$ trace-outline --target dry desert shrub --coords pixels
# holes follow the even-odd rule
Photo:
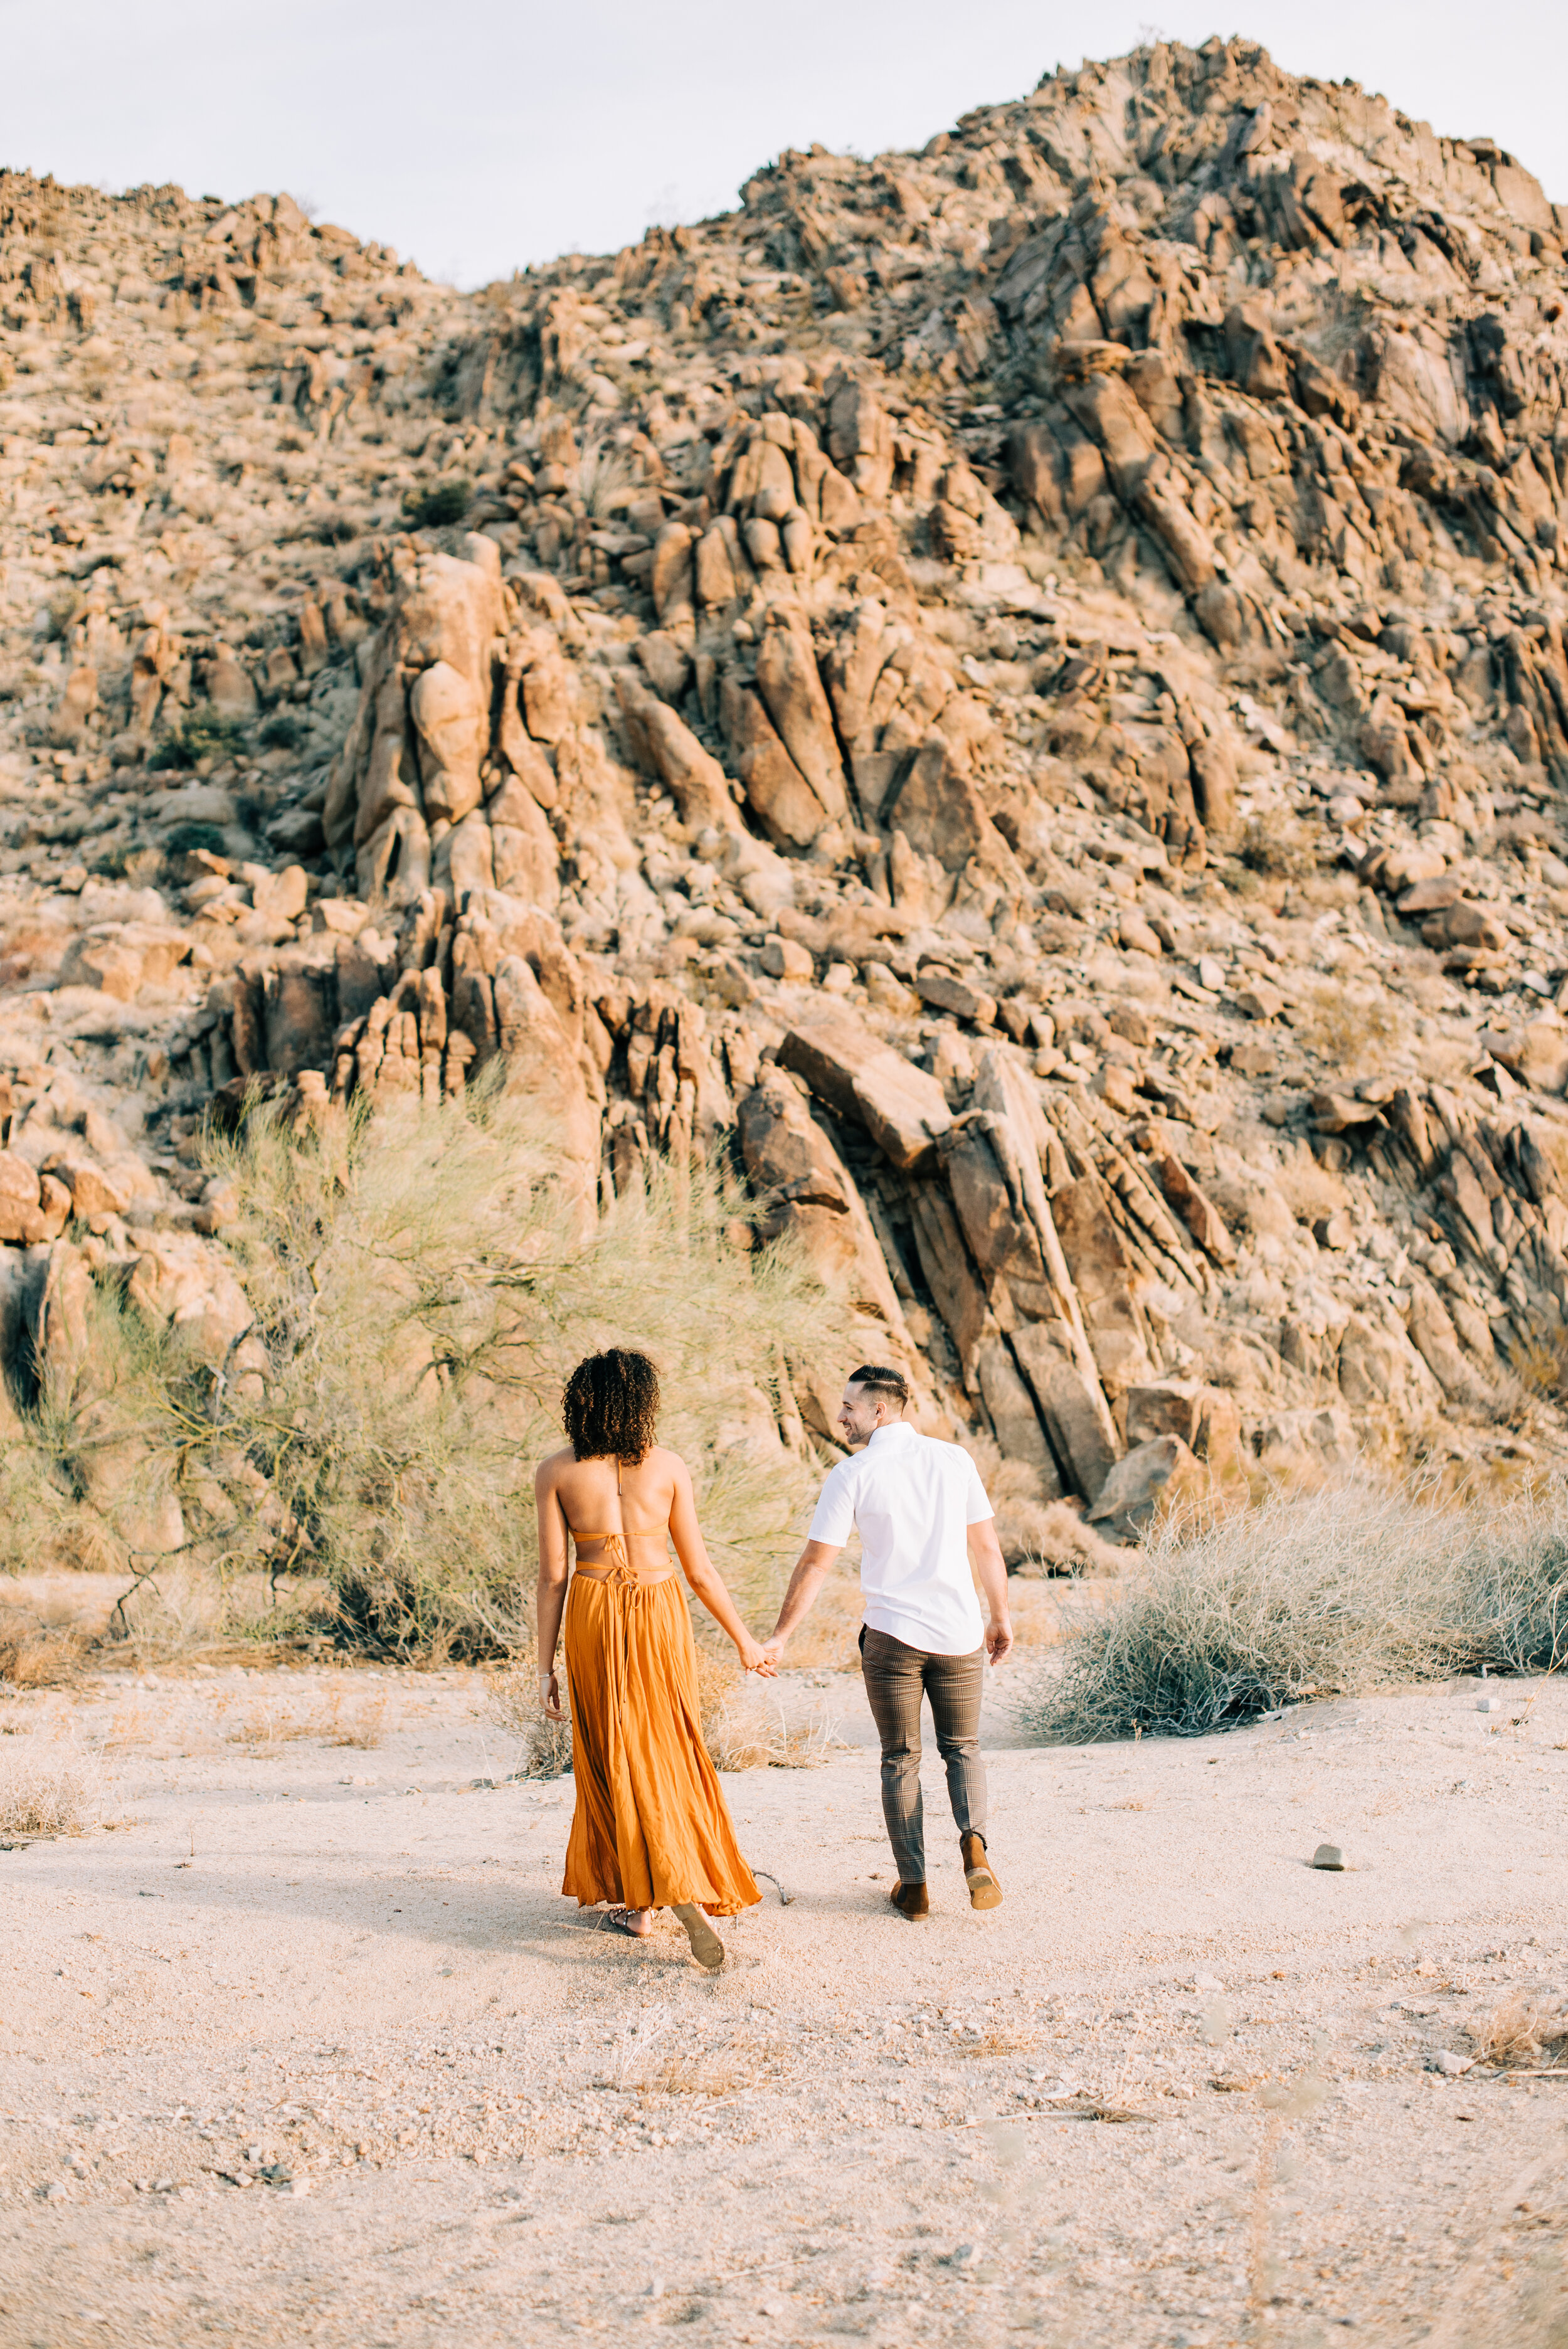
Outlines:
[[[1553,1329],[1540,1328],[1528,1340],[1515,1343],[1510,1350],[1510,1367],[1526,1392],[1560,1406],[1568,1397],[1568,1330],[1560,1326]]]
[[[1401,1006],[1381,985],[1357,980],[1343,973],[1310,983],[1290,1015],[1295,1040],[1326,1061],[1337,1076],[1348,1077],[1387,1066],[1388,1056],[1408,1040],[1408,1022]]]
[[[1316,834],[1298,820],[1274,818],[1267,820],[1254,816],[1246,823],[1239,846],[1239,861],[1246,871],[1271,878],[1303,879],[1314,876],[1317,870]]]
[[[0,1838],[50,1837],[80,1833],[88,1821],[94,1795],[89,1769],[79,1755],[41,1751],[29,1744],[0,1753]]]
[[[776,1247],[743,1256],[724,1238],[736,1200],[719,1169],[661,1166],[594,1220],[554,1174],[559,1153],[526,1105],[480,1087],[467,1102],[346,1126],[344,1138],[300,1145],[267,1119],[252,1119],[229,1169],[244,1204],[241,1245],[247,1286],[275,1365],[269,1419],[280,1421],[274,1388],[295,1389],[307,1427],[273,1444],[263,1463],[272,1491],[332,1578],[342,1620],[369,1644],[416,1652],[510,1651],[531,1629],[534,1546],[531,1468],[539,1454],[560,1443],[559,1394],[579,1355],[608,1341],[643,1346],[659,1363],[665,1391],[660,1436],[690,1461],[714,1563],[745,1599],[769,1547],[783,1544],[806,1500],[806,1469],[777,1442],[720,1441],[748,1419],[773,1433],[771,1364],[834,1330],[841,1316],[789,1249]]]
[[[699,1644],[696,1649],[696,1678],[703,1741],[717,1768],[732,1771],[764,1766],[768,1758],[764,1744],[753,1733],[742,1698],[748,1684],[732,1660]]]
[[[1296,1155],[1286,1159],[1272,1179],[1273,1186],[1297,1222],[1310,1225],[1347,1206],[1349,1195],[1340,1176],[1317,1163],[1305,1148]]]
[[[1129,1553],[1106,1542],[1068,1502],[1058,1501],[1048,1504],[1015,1503],[1007,1513],[1009,1529],[1020,1542],[1022,1553],[1014,1570],[1020,1575],[1079,1575],[1113,1576],[1123,1571]],[[1004,1521],[1002,1509],[997,1509],[999,1527]]]
[[[810,1614],[791,1638],[786,1656],[789,1669],[856,1672],[860,1666],[858,1637],[863,1611],[857,1559],[842,1554],[822,1584]]]
[[[541,1711],[537,1711],[527,1733],[527,1750],[522,1775],[530,1779],[549,1779],[569,1774],[572,1769],[572,1738],[569,1720],[552,1721]]]
[[[743,1675],[731,1657],[717,1658],[698,1648],[698,1676],[704,1740],[717,1768],[730,1771],[758,1767],[799,1769],[817,1767],[828,1761],[839,1744],[834,1723],[792,1717],[789,1693],[777,1682]]]
[[[1349,1483],[1298,1497],[1272,1496],[1254,1511],[1193,1530],[1176,1524],[1156,1532],[1126,1590],[1079,1620],[1058,1669],[1047,1668],[1014,1699],[1019,1724],[1044,1743],[1080,1743],[1133,1733],[1197,1735],[1242,1723],[1287,1702],[1479,1671],[1549,1671],[1568,1661],[1568,1488],[1553,1480],[1506,1505],[1440,1509],[1412,1492]]]
[[[555,1723],[547,1717],[541,1707],[538,1690],[538,1651],[531,1640],[518,1650],[509,1667],[491,1681],[487,1694],[487,1710],[491,1722],[503,1732],[522,1740],[525,1751],[521,1775],[530,1779],[551,1779],[572,1772],[572,1744],[569,1720]],[[564,1671],[559,1675],[563,1704],[567,1702]]]
[[[779,1438],[775,1365],[830,1345],[853,1347],[852,1320],[785,1244],[742,1254],[725,1239],[737,1195],[721,1168],[660,1166],[596,1218],[558,1177],[559,1151],[529,1106],[481,1082],[465,1102],[332,1120],[326,1132],[297,1135],[271,1107],[257,1107],[209,1159],[239,1198],[229,1245],[255,1319],[224,1365],[200,1357],[108,1280],[90,1288],[84,1344],[44,1384],[20,1466],[0,1463],[20,1550],[98,1539],[125,1566],[136,1548],[125,1528],[179,1506],[185,1567],[204,1568],[218,1609],[203,1636],[254,1636],[267,1626],[226,1622],[223,1593],[263,1575],[273,1595],[314,1576],[330,1594],[315,1624],[342,1642],[410,1660],[510,1654],[530,1635],[534,1568],[532,1464],[561,1441],[558,1398],[578,1356],[609,1341],[643,1347],[659,1362],[665,1387],[661,1436],[691,1463],[710,1552],[744,1604],[762,1608],[777,1590],[810,1493],[810,1465]],[[170,1569],[162,1568],[115,1624],[150,1661],[162,1639],[191,1644],[194,1584],[170,1608]],[[93,1461],[113,1464],[112,1502],[90,1505]],[[312,1627],[302,1616],[272,1626],[303,1638]]]
[[[110,1620],[109,1632],[119,1660],[139,1671],[164,1665],[218,1660],[228,1651],[228,1593],[220,1578],[175,1563],[155,1574],[143,1573],[125,1594]]]

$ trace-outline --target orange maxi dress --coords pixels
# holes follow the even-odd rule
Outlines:
[[[701,1734],[693,1636],[680,1575],[669,1565],[663,1529],[627,1537],[642,1556],[636,1571],[620,1535],[573,1534],[580,1553],[566,1599],[563,1645],[570,1696],[576,1800],[562,1889],[583,1907],[609,1902],[641,1909],[696,1902],[717,1916],[732,1916],[761,1898],[739,1850],[727,1803]],[[582,1546],[601,1543],[603,1563],[581,1564]]]

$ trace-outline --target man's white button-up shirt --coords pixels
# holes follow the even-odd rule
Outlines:
[[[959,1446],[924,1436],[903,1422],[877,1428],[863,1451],[840,1463],[826,1479],[810,1530],[811,1539],[841,1547],[855,1526],[862,1542],[861,1581],[866,1625],[918,1650],[937,1654],[968,1654],[983,1643],[984,1620],[967,1555],[967,1527],[994,1515],[974,1463]]]

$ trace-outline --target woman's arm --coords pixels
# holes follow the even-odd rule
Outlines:
[[[535,1480],[539,1566],[536,1602],[537,1647],[541,1702],[548,1717],[558,1721],[563,1718],[554,1663],[568,1581],[567,1526],[555,1486],[552,1461],[541,1463]]]
[[[674,1487],[669,1523],[674,1546],[691,1589],[737,1646],[743,1670],[767,1677],[774,1676],[775,1667],[740,1619],[725,1584],[709,1561],[698,1523],[689,1474],[684,1462],[675,1457]]]

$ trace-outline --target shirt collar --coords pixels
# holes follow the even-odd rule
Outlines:
[[[901,1421],[885,1424],[876,1429],[868,1440],[868,1450],[877,1443],[888,1439],[907,1439],[917,1433],[905,1422]]]

